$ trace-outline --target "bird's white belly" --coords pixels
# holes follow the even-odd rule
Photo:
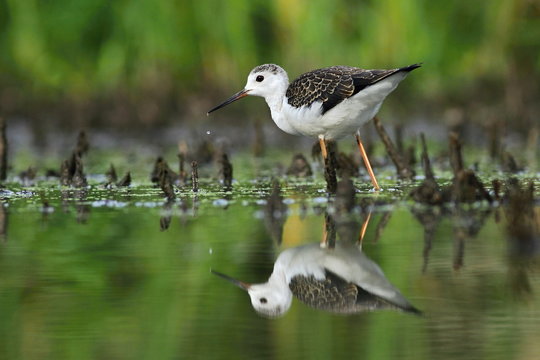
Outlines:
[[[339,139],[347,135],[352,135],[364,124],[370,120],[376,115],[386,96],[396,88],[398,83],[406,76],[398,73],[367,88],[350,98],[346,99],[322,115],[322,102],[316,102],[309,106],[305,106],[296,108],[288,104],[286,98],[284,98],[280,113],[272,113],[275,122],[283,130],[291,134],[315,137],[321,135],[330,140]]]
[[[339,139],[345,136],[354,134],[363,124],[372,119],[379,109],[382,102],[375,104],[364,104],[350,99],[346,99],[338,105],[324,114],[322,114],[320,102],[315,103],[310,107],[305,106],[300,108],[295,108],[287,104],[284,107],[283,115],[294,132],[289,132],[294,134],[315,137],[323,134],[327,140]]]

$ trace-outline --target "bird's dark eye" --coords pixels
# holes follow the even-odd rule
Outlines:
[[[259,74],[256,78],[257,83],[258,82],[262,82],[264,80],[264,76],[260,75]]]
[[[264,298],[260,298],[260,303],[265,304],[267,303],[267,299],[263,297]]]

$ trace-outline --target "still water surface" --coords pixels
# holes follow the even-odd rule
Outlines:
[[[48,194],[6,197],[0,215],[0,359],[10,359],[342,359],[536,359],[540,353],[540,299],[540,270],[538,238],[529,244],[518,244],[507,232],[504,211],[462,210],[443,214],[401,203],[379,205],[375,195],[357,195],[358,206],[349,217],[337,221],[336,247],[345,242],[357,248],[362,226],[367,226],[360,250],[371,268],[381,267],[384,279],[423,315],[394,310],[338,314],[308,306],[295,297],[278,318],[261,317],[253,308],[247,292],[212,274],[212,269],[249,283],[266,282],[280,253],[303,245],[316,244],[334,235],[328,224],[326,197],[308,197],[290,191],[285,195],[286,214],[271,217],[265,200],[269,189],[244,195],[182,196],[167,206],[157,190],[145,188],[110,192],[95,188],[83,193],[64,193],[52,189]],[[43,208],[43,196],[51,206]]]

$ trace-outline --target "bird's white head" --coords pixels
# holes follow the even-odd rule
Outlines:
[[[288,76],[284,69],[277,65],[273,64],[264,64],[256,67],[250,72],[244,89],[238,92],[222,103],[208,111],[208,114],[221,108],[239,99],[248,95],[259,96],[263,97],[267,100],[274,97],[282,97],[285,95],[289,82]]]
[[[269,283],[251,285],[249,289],[247,290],[250,296],[253,308],[260,314],[267,317],[273,318],[281,316],[289,310],[292,300],[292,293],[287,285],[283,287],[267,282]]]
[[[250,95],[265,97],[264,98],[278,94],[284,94],[289,84],[289,80],[287,74],[284,69],[277,65],[273,64],[266,64],[255,67],[249,74],[244,90]]]
[[[222,273],[212,270],[212,273],[230,282],[248,292],[253,308],[261,315],[266,317],[275,318],[281,316],[287,312],[291,305],[292,301],[292,293],[285,281],[271,281],[261,284],[251,284],[240,281]]]

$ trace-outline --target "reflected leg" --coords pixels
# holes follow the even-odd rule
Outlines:
[[[361,250],[362,246],[363,240],[368,226],[370,221],[371,216],[371,212],[372,211],[368,212],[367,216],[363,223],[361,228],[360,233],[357,244]]]

